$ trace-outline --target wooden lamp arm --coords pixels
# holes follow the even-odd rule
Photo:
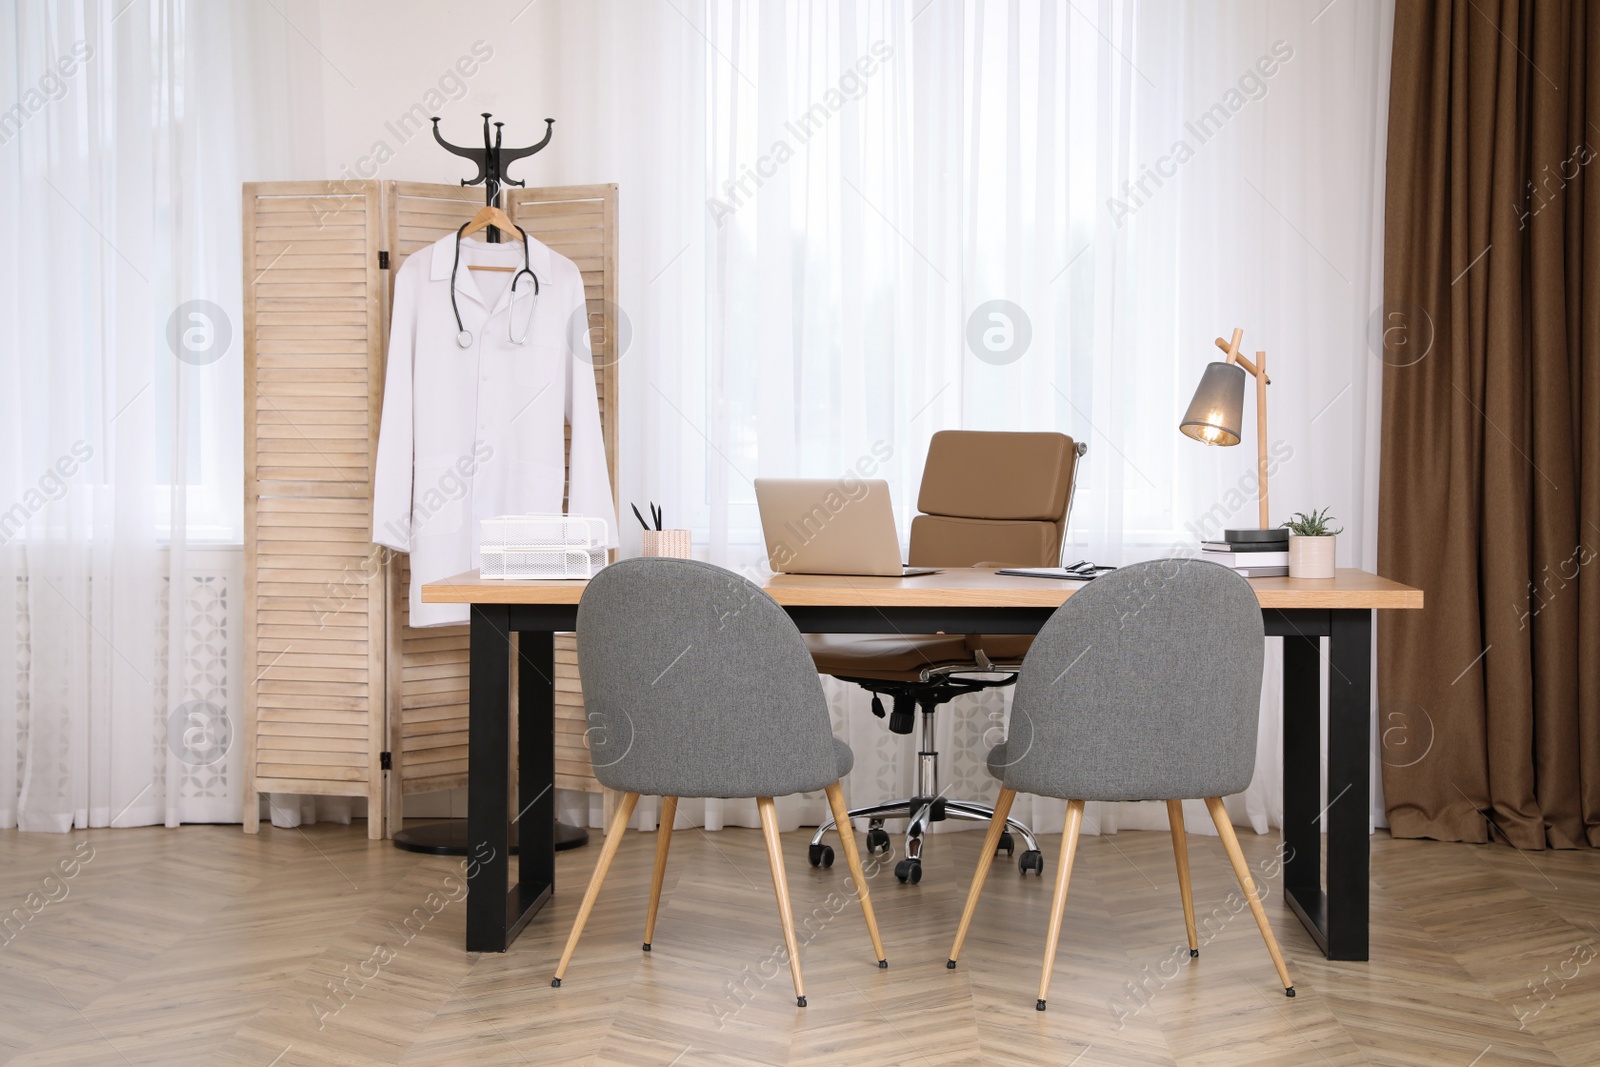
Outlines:
[[[1232,343],[1221,338],[1215,338],[1215,345],[1229,355],[1227,362],[1236,363],[1254,377],[1265,378],[1267,384],[1270,384],[1270,377],[1265,376],[1264,357],[1264,352],[1257,352],[1257,362],[1253,363],[1237,350],[1237,345],[1242,336],[1242,330],[1235,329]]]
[[[1259,350],[1253,363],[1238,351],[1242,337],[1242,329],[1235,328],[1230,341],[1225,341],[1220,337],[1215,339],[1215,345],[1227,354],[1227,363],[1238,365],[1255,379],[1256,385],[1259,523],[1261,529],[1269,529],[1267,436],[1266,431],[1266,387],[1270,382],[1265,365],[1266,352]]]

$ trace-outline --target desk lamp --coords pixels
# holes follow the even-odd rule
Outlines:
[[[1214,344],[1226,353],[1226,360],[1208,365],[1180,426],[1185,435],[1209,445],[1230,446],[1240,444],[1246,373],[1255,378],[1259,516],[1260,529],[1248,530],[1230,529],[1225,531],[1226,540],[1233,543],[1287,540],[1285,531],[1268,526],[1268,473],[1266,423],[1266,387],[1270,382],[1265,369],[1265,351],[1256,351],[1254,364],[1239,352],[1243,329],[1235,329],[1229,342],[1217,337]]]

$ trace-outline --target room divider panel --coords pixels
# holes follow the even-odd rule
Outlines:
[[[406,256],[456,229],[482,206],[481,193],[456,186],[399,182],[248,183],[244,188],[245,494],[245,661],[253,682],[245,690],[245,830],[257,832],[260,794],[298,793],[365,797],[369,837],[393,836],[406,794],[457,788],[466,780],[468,659],[466,627],[411,629],[407,620],[408,560],[370,542],[371,498],[393,273]],[[616,492],[616,186],[514,189],[505,209],[536,238],[575,261],[584,275],[590,321],[567,332],[594,367],[614,496]],[[584,713],[571,636],[558,643],[558,785],[597,791],[583,740]]]

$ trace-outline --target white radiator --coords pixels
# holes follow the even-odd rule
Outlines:
[[[239,546],[188,550],[181,602],[174,603],[168,574],[156,586],[154,657],[150,665],[134,665],[151,680],[156,695],[149,710],[151,787],[135,811],[153,805],[157,811],[175,803],[183,822],[240,822],[243,740],[242,697],[248,680],[243,677],[241,601],[244,556]],[[34,657],[28,576],[22,574],[17,579],[14,634],[17,782],[21,781],[31,725]],[[64,753],[33,753],[35,772],[68,774],[67,760],[79,765],[79,758]],[[110,628],[88,619],[96,634],[105,635]],[[117,759],[139,759],[136,753],[117,753]],[[173,628],[174,608],[182,626]]]

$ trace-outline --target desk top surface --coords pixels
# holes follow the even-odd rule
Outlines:
[[[986,607],[1055,608],[1087,583],[1058,579],[997,575],[992,568],[950,569],[910,578],[821,575],[772,575],[761,587],[781,605],[788,607]],[[1415,609],[1423,607],[1423,591],[1361,570],[1340,568],[1333,579],[1248,578],[1264,608]],[[554,605],[577,604],[587,583],[581,580],[553,581],[486,579],[471,571],[423,586],[422,601],[432,603]]]

